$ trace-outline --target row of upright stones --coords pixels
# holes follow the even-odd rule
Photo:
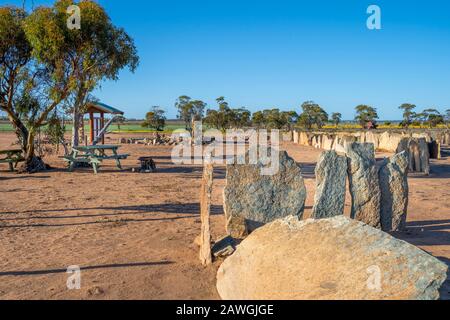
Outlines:
[[[346,155],[342,156],[333,151],[326,151],[321,154],[316,169],[316,176],[317,190],[312,214],[312,218],[327,218],[338,215],[343,215],[344,209],[347,175],[349,182],[349,188],[352,200],[351,218],[361,221],[375,228],[381,228],[385,231],[397,231],[405,228],[408,200],[408,191],[407,174],[409,165],[408,158],[408,153],[404,151],[384,160],[380,168],[377,168],[375,156],[374,145],[370,143],[352,143],[345,146]]]
[[[376,165],[374,145],[370,143],[351,143],[346,146],[346,156],[339,155],[334,151],[326,151],[321,154],[316,167],[316,180],[317,186],[312,216],[316,219],[333,217],[344,213],[344,209],[347,177],[349,181],[349,188],[352,199],[351,218],[361,221],[375,228],[381,228],[385,231],[393,231],[400,230],[405,226],[408,201],[408,185],[407,181],[408,163],[408,155],[406,151],[397,154],[389,159],[385,159],[379,169]],[[234,238],[242,239],[255,229],[274,220],[292,215],[302,218],[304,212],[306,196],[306,190],[300,167],[285,151],[281,151],[279,159],[279,169],[276,174],[269,176],[261,175],[260,169],[265,165],[259,161],[257,165],[243,165],[233,164],[227,166],[226,186],[224,190],[224,208],[226,220],[227,233]]]

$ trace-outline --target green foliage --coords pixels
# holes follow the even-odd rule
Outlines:
[[[403,110],[403,121],[401,122],[401,126],[407,128],[411,125],[415,114],[413,111],[416,107],[414,104],[404,103],[398,108],[402,110]]]
[[[264,126],[265,122],[265,117],[263,111],[256,111],[258,112],[254,112],[252,116],[252,124],[258,128],[260,128]]]
[[[117,27],[113,24],[105,11],[98,3],[91,1],[81,1],[78,5],[81,12],[81,28],[77,30],[70,30],[67,26],[67,8],[72,4],[72,0],[60,0],[51,8],[43,8],[34,12],[35,18],[28,23],[30,30],[30,40],[40,44],[35,50],[35,54],[44,59],[53,55],[63,55],[58,51],[61,50],[66,54],[61,66],[67,66],[68,71],[72,72],[69,91],[65,99],[66,112],[71,113],[75,127],[80,125],[79,119],[89,101],[90,93],[104,80],[117,80],[120,70],[127,68],[133,73],[137,67],[139,62],[136,48],[132,39],[122,28]],[[75,145],[77,140],[74,136],[73,142]],[[78,130],[72,131],[76,135]],[[44,18],[39,16],[44,14]],[[48,24],[51,28],[46,27]]]
[[[47,126],[45,128],[44,132],[48,139],[51,144],[56,146],[60,144],[64,140],[64,136],[66,129],[62,122],[62,118],[58,117],[57,112],[54,112],[49,118],[47,122]]]
[[[209,126],[217,129],[223,131],[227,129],[234,128],[242,128],[250,124],[251,113],[247,109],[243,108],[234,109],[230,108],[224,97],[220,97],[215,100],[218,104],[218,110],[212,110],[214,109],[207,110],[206,116],[204,119],[204,123]]]
[[[232,109],[231,112],[230,127],[235,128],[242,128],[250,125],[251,123],[251,112],[249,111],[245,108],[238,108],[236,109]]]
[[[123,116],[122,115],[118,115],[113,118],[113,124],[114,122],[117,126],[119,133],[121,129],[121,127],[126,121],[126,118]]]
[[[280,118],[282,126],[281,128],[284,128],[288,130],[292,130],[295,123],[296,124],[297,122],[299,117],[296,111],[285,111],[280,113]]]
[[[198,121],[202,120],[206,106],[207,104],[200,100],[193,100],[187,96],[181,96],[176,100],[175,106],[178,110],[178,119],[185,121],[185,128],[191,132],[192,132],[192,121]]]
[[[441,115],[439,111],[433,108],[430,108],[425,110],[420,114],[422,122],[423,123],[427,125],[431,128],[438,126],[436,125],[442,124],[446,121],[444,121],[444,116]]]
[[[151,111],[146,114],[146,116],[145,120],[142,124],[142,128],[143,127],[154,129],[158,131],[162,131],[164,130],[166,117],[165,116],[165,111],[161,109],[161,108],[157,106],[152,106]]]
[[[281,111],[276,108],[274,109],[268,109],[260,111],[253,113],[252,121],[253,125],[259,128],[263,127],[267,129],[291,129],[293,125],[297,122],[298,116],[295,111]]]
[[[328,114],[317,104],[312,101],[306,101],[301,106],[303,111],[300,115],[298,120],[298,124],[303,127],[309,130],[315,125],[317,128],[321,129],[328,121]]]
[[[332,121],[331,121],[337,128],[342,120],[342,114],[340,113],[332,113],[331,118]]]
[[[450,125],[450,109],[448,109],[445,111],[444,120],[447,126],[447,129]]]
[[[25,22],[26,35],[33,48],[33,55],[40,61],[47,64],[56,63],[54,67],[60,69],[55,75],[64,77],[63,71],[69,71],[72,76],[74,82],[84,80],[86,86],[95,86],[98,81],[105,79],[117,80],[119,70],[128,66],[131,71],[135,70],[139,61],[133,41],[123,29],[115,27],[102,7],[94,1],[81,1],[78,5],[81,11],[81,30],[70,30],[67,26],[67,8],[72,4],[72,0],[58,0],[53,7],[37,7]]]
[[[356,116],[355,119],[361,126],[361,127],[365,128],[369,122],[371,122],[375,125],[376,124],[376,120],[379,119],[376,109],[370,106],[366,105],[359,105],[355,108],[356,112]]]
[[[81,105],[90,92],[104,79],[117,80],[119,70],[127,66],[133,72],[138,64],[138,59],[133,41],[123,29],[115,27],[102,7],[93,1],[82,1],[78,3],[82,16],[80,30],[70,30],[67,26],[67,9],[73,2],[68,0],[58,0],[52,7],[39,6],[28,15],[25,11],[12,7],[0,7],[0,109],[6,112],[21,142],[28,163],[34,156],[34,136],[39,127],[44,125],[53,110],[67,99],[73,99],[75,106]]]
[[[31,57],[31,51],[32,49],[26,38],[25,32],[22,27],[22,24],[27,15],[25,11],[18,8],[6,6],[7,7],[0,7],[0,68],[1,82],[16,68],[21,68],[27,64]]]

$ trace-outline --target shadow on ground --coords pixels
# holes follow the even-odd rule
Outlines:
[[[171,261],[160,261],[158,262],[144,262],[121,264],[116,264],[100,265],[81,267],[80,268],[81,271],[100,269],[120,268],[137,267],[148,266],[152,266],[167,265],[175,263]],[[8,271],[0,272],[0,276],[26,276],[41,275],[61,273],[66,273],[67,269],[60,268],[62,269],[33,270],[31,271]]]
[[[450,245],[450,219],[446,219],[442,220],[434,220],[416,221],[408,222],[407,225],[406,231],[402,232],[396,232],[390,233],[395,237],[417,246],[431,246]],[[450,300],[450,259],[443,257],[435,257],[447,264],[449,268],[447,274],[447,278],[440,290],[441,299]]]

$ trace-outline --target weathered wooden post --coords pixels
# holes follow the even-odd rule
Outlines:
[[[211,244],[210,221],[210,214],[211,200],[213,181],[213,167],[210,155],[209,157],[205,157],[204,167],[200,195],[201,221],[200,248],[200,259],[203,265],[207,266],[212,264]]]

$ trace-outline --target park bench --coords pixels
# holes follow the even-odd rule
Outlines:
[[[15,150],[0,150],[0,156],[3,156],[3,158],[0,158],[0,163],[8,163],[9,165],[10,171],[14,171],[14,170],[17,166],[19,162],[24,162],[25,160],[22,155],[22,150],[18,149],[13,149]]]
[[[62,158],[69,163],[69,171],[73,171],[77,163],[87,164],[91,165],[93,169],[96,175],[99,167],[103,160],[115,160],[118,168],[122,170],[120,160],[125,160],[130,156],[127,154],[118,154],[117,150],[120,146],[112,145],[94,145],[92,146],[85,146],[73,148],[71,154]],[[106,154],[106,151],[112,151],[111,155]]]
[[[78,163],[79,164],[87,164],[91,165],[96,175],[98,173],[98,169],[102,161],[94,156],[88,156],[80,155],[74,156],[72,153],[71,155],[65,156],[64,155],[63,160],[69,163],[69,171],[72,172]]]

